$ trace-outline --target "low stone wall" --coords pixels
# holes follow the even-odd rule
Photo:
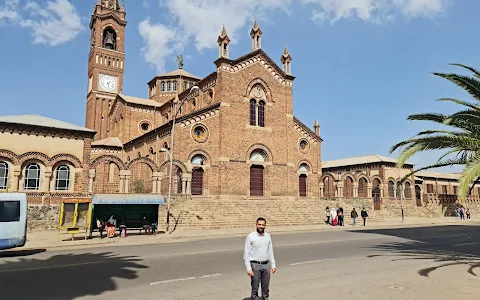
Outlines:
[[[59,220],[60,206],[54,205],[50,206],[34,205],[29,205],[27,215],[27,231],[36,231],[55,230],[58,228]]]
[[[465,199],[465,201],[459,202],[456,195],[443,195],[425,194],[423,198],[423,203],[424,207],[436,213],[441,216],[451,217],[452,216],[456,216],[456,208],[462,206],[466,209],[470,209],[471,215],[480,215],[480,196],[470,196]]]

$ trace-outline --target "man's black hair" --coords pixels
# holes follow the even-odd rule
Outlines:
[[[266,219],[262,217],[259,217],[256,222],[257,223],[260,221],[265,221],[266,224]]]

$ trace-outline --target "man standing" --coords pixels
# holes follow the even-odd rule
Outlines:
[[[364,207],[363,208],[361,212],[361,216],[363,219],[363,225],[366,226],[366,219],[368,216],[368,214]]]
[[[246,237],[244,255],[245,265],[247,269],[247,273],[251,279],[251,300],[259,300],[258,292],[260,281],[261,283],[262,295],[264,300],[269,300],[269,293],[270,273],[276,273],[276,267],[273,249],[273,246],[270,234],[265,232],[266,220],[260,217],[256,222],[256,231],[252,232]]]
[[[358,216],[358,214],[356,210],[355,209],[354,207],[353,210],[351,212],[351,217],[353,221],[352,226],[355,226],[356,224],[356,219]]]

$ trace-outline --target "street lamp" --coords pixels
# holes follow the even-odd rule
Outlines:
[[[401,180],[400,169],[401,168],[397,168],[399,184],[400,184],[400,195],[401,207],[402,223],[404,223],[404,211],[403,194],[403,185]]]
[[[168,152],[170,161],[169,182],[168,191],[167,208],[167,212],[166,227],[165,233],[169,235],[169,224],[170,212],[171,194],[172,178],[173,160],[174,138],[175,123],[176,117],[180,110],[182,106],[187,99],[194,91],[198,91],[200,90],[198,86],[192,86],[189,93],[180,101],[178,95],[179,94],[175,95],[175,99],[173,100],[172,107],[172,122],[171,137],[170,150],[163,148],[160,149],[161,152]],[[179,103],[175,113],[173,113],[175,104]]]

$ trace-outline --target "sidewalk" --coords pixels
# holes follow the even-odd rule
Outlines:
[[[27,232],[27,242],[24,247],[12,250],[46,249],[57,250],[76,249],[96,247],[137,245],[148,244],[163,243],[186,242],[200,239],[228,237],[247,234],[255,229],[254,224],[248,228],[235,228],[208,230],[199,230],[175,231],[169,235],[161,233],[155,236],[139,235],[137,231],[130,234],[125,238],[109,238],[99,239],[98,232],[94,233],[93,238],[85,240],[81,234],[76,235],[74,241],[71,241],[71,235],[68,235],[63,232],[60,236],[60,242],[57,241],[57,231]],[[323,224],[319,225],[283,226],[279,226],[267,228],[269,232],[279,234],[292,232],[309,231],[315,232],[320,231],[349,230],[353,230],[412,227],[421,226],[462,225],[472,225],[476,226],[480,225],[480,219],[460,220],[454,217],[431,218],[407,217],[403,224],[400,218],[394,218],[384,221],[367,221],[366,227],[358,225],[354,227],[349,224],[342,227],[338,226],[334,227]],[[361,223],[358,219],[357,224]]]

